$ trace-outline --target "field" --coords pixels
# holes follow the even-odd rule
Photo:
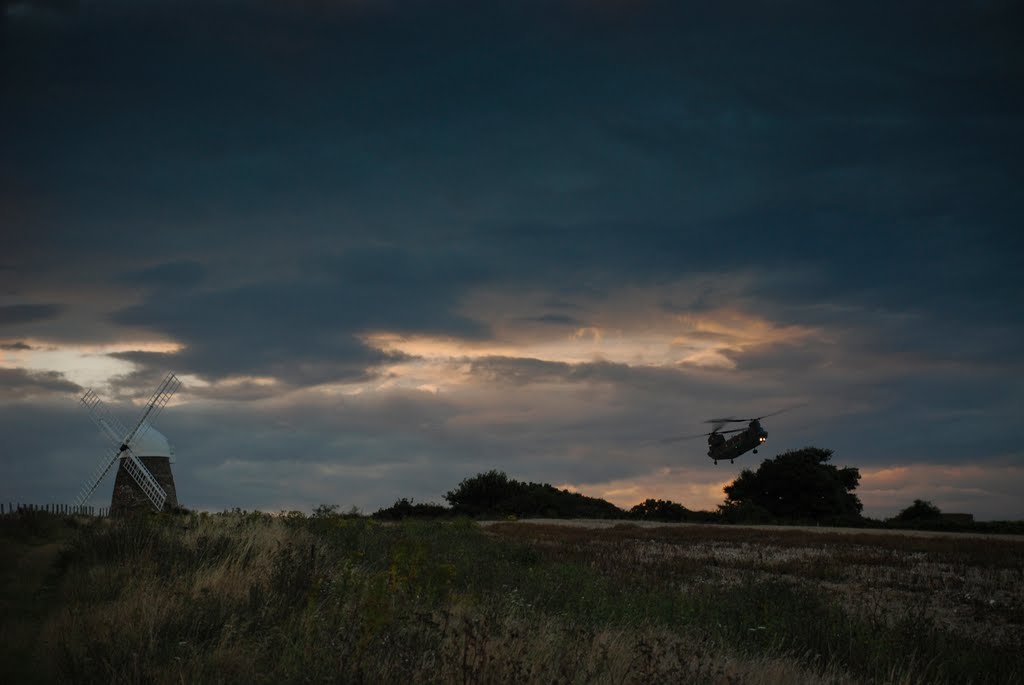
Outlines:
[[[482,526],[470,521],[381,524],[360,516],[239,513],[165,516],[122,521],[66,518],[40,513],[0,519],[0,678],[3,682],[146,683],[238,682],[585,683],[1024,683],[1024,539],[946,535],[925,536],[703,525],[655,527],[619,524],[598,528],[512,522]]]

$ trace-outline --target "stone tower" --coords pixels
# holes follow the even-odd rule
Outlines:
[[[163,509],[167,511],[177,508],[178,504],[171,466],[173,450],[166,438],[154,428],[150,427],[141,437],[132,441],[133,451],[167,494]],[[122,457],[119,463],[114,485],[110,511],[112,516],[119,516],[138,511],[151,511],[153,507],[149,499],[138,484],[127,471]]]

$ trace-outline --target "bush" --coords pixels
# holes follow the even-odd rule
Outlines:
[[[444,498],[450,503],[455,514],[471,516],[490,516],[503,518],[512,515],[519,517],[576,518],[623,518],[627,514],[608,501],[557,488],[545,483],[523,482],[511,479],[503,472],[492,470],[463,480],[456,489],[447,493]]]
[[[935,521],[941,518],[942,514],[941,510],[929,501],[915,499],[912,505],[906,508],[896,515],[892,520],[898,522],[906,522]]]
[[[413,518],[426,519],[432,519],[453,516],[452,510],[436,503],[415,503],[411,498],[401,498],[389,507],[380,509],[372,515],[374,519],[389,520],[401,520]]]
[[[675,522],[689,521],[693,513],[681,504],[667,500],[653,499],[648,499],[629,510],[630,517],[636,519]]]

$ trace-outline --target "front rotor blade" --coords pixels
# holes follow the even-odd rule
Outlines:
[[[807,405],[806,402],[787,407],[771,413],[761,416],[757,417],[752,420],[758,420],[778,415]]]

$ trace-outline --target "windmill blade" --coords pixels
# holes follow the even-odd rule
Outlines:
[[[85,483],[75,501],[75,506],[83,506],[88,501],[99,484],[113,465],[117,461],[121,454],[121,450],[117,449],[110,456],[104,457],[88,480]]]
[[[126,456],[123,461],[125,469],[136,482],[158,512],[162,510],[167,497],[166,493],[146,467],[131,450],[125,450]]]
[[[144,435],[149,429],[150,423],[162,410],[174,394],[180,388],[181,383],[173,373],[168,373],[164,380],[154,393],[141,416],[131,432],[126,435],[123,444],[130,446],[133,440],[138,436]]]
[[[80,401],[86,408],[91,418],[103,434],[107,436],[115,446],[119,447],[123,442],[127,434],[127,430],[121,422],[109,412],[106,405],[91,388],[82,397]]]

